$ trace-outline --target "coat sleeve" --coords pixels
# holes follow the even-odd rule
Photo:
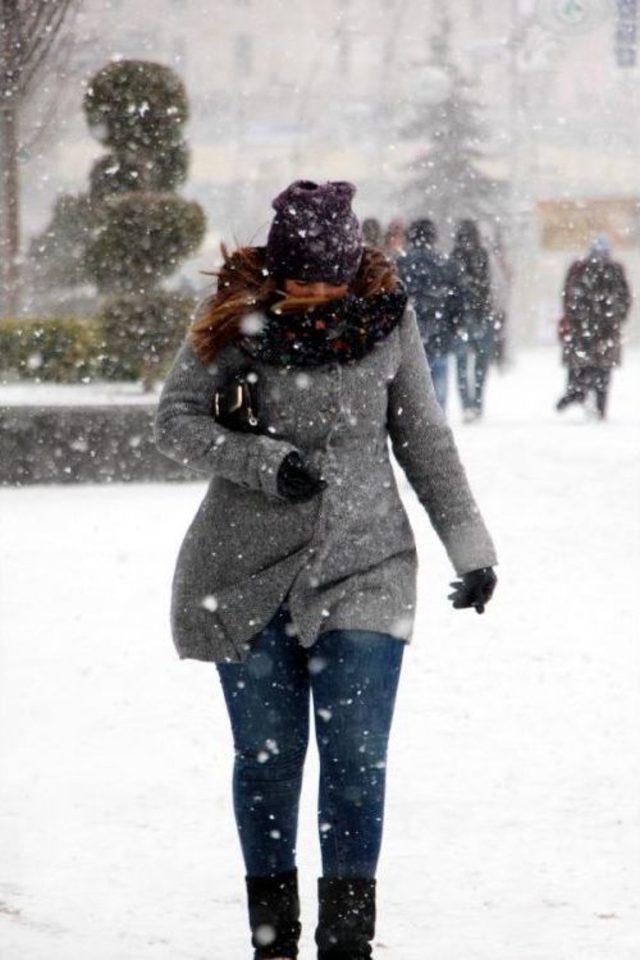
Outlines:
[[[632,302],[632,297],[630,288],[626,276],[624,268],[621,264],[616,264],[616,275],[619,313],[620,322],[624,322],[627,318]]]
[[[582,266],[580,262],[574,262],[569,268],[564,282],[562,299],[564,314],[570,321],[577,312],[581,293],[581,284]]]
[[[456,572],[461,575],[472,570],[494,565],[497,561],[493,543],[474,500],[450,429],[436,398],[419,335],[413,310],[408,308],[399,326],[400,340],[400,363],[396,374],[389,387],[388,428],[394,454],[425,509],[446,550]]]
[[[278,497],[277,482],[278,469],[284,458],[296,448],[284,441],[267,436],[231,431],[216,422],[211,413],[214,394],[220,384],[213,367],[208,369],[200,360],[186,339],[178,353],[161,392],[154,423],[154,434],[156,446],[164,455],[200,473],[211,476],[218,475],[242,486],[263,492],[267,496]]]

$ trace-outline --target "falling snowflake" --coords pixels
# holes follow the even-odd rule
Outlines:
[[[324,670],[327,665],[327,660],[320,656],[311,656],[308,662],[308,669],[311,674],[314,675],[318,674]]]
[[[240,324],[240,328],[243,334],[247,336],[255,336],[261,332],[264,327],[265,320],[263,316],[256,312],[252,312],[245,315],[242,319]]]
[[[261,924],[255,929],[254,936],[259,946],[266,946],[272,943],[276,937],[276,932],[273,926],[266,924]]]

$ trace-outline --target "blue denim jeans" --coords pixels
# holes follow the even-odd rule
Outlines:
[[[492,358],[494,339],[493,329],[489,328],[484,335],[471,339],[467,342],[458,341],[455,348],[457,367],[457,378],[460,397],[463,409],[482,411],[484,398],[484,393],[488,371]]]
[[[405,643],[388,635],[364,630],[338,630],[322,633],[311,649],[302,648],[294,634],[286,607],[282,607],[253,644],[247,661],[217,665],[232,728],[235,751],[233,782],[234,809],[247,875],[265,875],[288,871],[295,867],[298,809],[309,730],[309,706],[312,693],[320,769],[318,825],[324,876],[374,877],[382,840],[387,746]]]
[[[448,355],[431,355],[427,354],[427,359],[432,379],[437,400],[442,410],[446,409],[447,396],[448,392]]]

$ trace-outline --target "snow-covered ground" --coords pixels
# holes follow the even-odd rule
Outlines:
[[[559,418],[551,408],[564,380],[553,350],[523,353],[517,366],[491,382],[486,423],[455,429],[477,494],[500,550],[499,589],[486,615],[452,611],[446,601],[449,565],[411,493],[407,497],[421,550],[420,604],[414,643],[406,656],[392,741],[385,843],[379,872],[380,890],[377,959],[399,960],[638,960],[640,937],[638,562],[640,453],[640,357],[632,354],[614,380],[610,423],[585,422],[580,410]],[[5,960],[249,960],[242,869],[231,811],[229,784],[232,750],[214,667],[176,660],[168,633],[168,591],[176,550],[205,487],[199,484],[40,487],[0,490],[2,542],[0,681],[0,956]],[[300,864],[304,902],[303,960],[311,960],[315,881],[319,860],[314,825],[315,755],[310,751],[303,803]]]

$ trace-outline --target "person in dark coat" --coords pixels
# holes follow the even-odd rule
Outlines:
[[[490,270],[488,253],[482,243],[477,225],[473,220],[462,220],[458,227],[451,256],[460,271],[464,294],[464,317],[460,325],[455,349],[457,358],[458,386],[465,420],[470,421],[478,419],[482,416],[487,375],[493,352],[494,342],[494,313],[492,299]]]
[[[587,257],[572,264],[568,270],[563,289],[563,316],[560,323],[563,362],[568,367],[568,379],[565,393],[556,404],[559,412],[574,402],[584,403],[590,393],[594,394],[597,414],[601,420],[605,418],[612,369],[621,362],[621,328],[627,317],[631,302],[631,296],[623,265],[611,258],[610,245],[606,237],[598,236]]]
[[[372,217],[367,217],[362,222],[362,231],[363,241],[366,246],[378,249],[383,249],[384,245],[384,239],[382,226],[378,218]]]
[[[406,232],[404,222],[399,218],[395,218],[390,221],[384,234],[382,249],[388,258],[396,265],[403,260],[406,255]]]
[[[436,250],[437,232],[434,222],[421,218],[410,225],[407,236],[408,250],[406,257],[398,264],[399,272],[415,311],[437,398],[442,408],[446,408],[448,377],[448,356],[453,347],[458,325],[464,313],[464,299],[460,275],[456,262]]]
[[[320,770],[318,821],[323,874],[318,881],[319,913],[316,935],[319,960],[370,958],[375,918],[376,869],[382,836],[387,748],[403,653],[412,633],[417,581],[417,546],[396,484],[388,441],[442,540],[459,576],[450,595],[454,607],[483,610],[495,587],[495,549],[473,497],[450,430],[434,394],[415,317],[393,267],[381,252],[363,246],[360,225],[350,205],[356,189],[352,184],[297,181],[278,196],[266,247],[247,247],[225,255],[216,292],[198,312],[162,389],[155,421],[156,443],[163,453],[210,479],[209,487],[180,547],[172,589],[172,628],[179,655],[216,663],[236,748],[232,796],[245,867],[250,926],[255,960],[297,957],[300,928],[296,862],[298,806],[309,733],[309,705],[313,699]],[[221,421],[220,394],[234,398],[236,429]],[[243,409],[241,377],[254,385],[255,397],[246,402],[246,430],[236,421]]]

